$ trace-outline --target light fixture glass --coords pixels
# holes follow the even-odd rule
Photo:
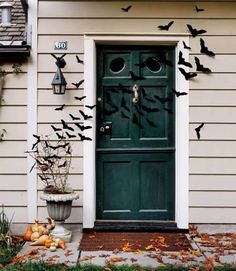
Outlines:
[[[53,93],[55,94],[59,94],[60,95],[65,94],[66,87],[67,83],[63,74],[60,68],[58,67],[53,79],[52,83],[51,84],[53,89]]]

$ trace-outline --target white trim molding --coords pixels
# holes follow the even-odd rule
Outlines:
[[[183,76],[179,71],[177,67],[178,56],[180,49],[183,53],[186,60],[189,58],[188,51],[183,49],[183,42],[189,43],[189,34],[165,34],[165,35],[137,33],[127,34],[97,33],[89,33],[84,35],[84,64],[85,62],[84,77],[85,81],[84,86],[84,90],[87,96],[85,103],[94,103],[96,100],[96,44],[129,45],[175,45],[176,49],[176,60],[175,67],[176,67],[175,82],[177,91],[189,92],[189,82],[185,80]],[[187,94],[180,99],[176,99],[176,132],[175,136],[176,140],[176,160],[175,164],[176,170],[175,179],[175,221],[179,229],[187,229],[189,221],[189,205],[188,201],[189,189],[189,166],[188,162],[189,158],[189,110],[189,100]],[[94,128],[89,131],[92,141],[84,143],[84,186],[83,209],[83,228],[93,228],[96,217],[96,178],[95,174],[96,148],[96,120],[94,117],[93,124]]]

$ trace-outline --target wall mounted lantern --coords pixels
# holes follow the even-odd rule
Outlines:
[[[1,14],[1,25],[8,26],[12,25],[11,24],[11,10],[13,7],[12,3],[4,2],[0,4]]]
[[[63,74],[61,70],[61,68],[64,68],[66,64],[65,60],[62,58],[67,54],[65,54],[60,57],[58,57],[53,54],[51,54],[56,60],[57,70],[54,76],[53,80],[51,84],[53,89],[53,93],[59,95],[65,94],[66,87],[67,83]]]

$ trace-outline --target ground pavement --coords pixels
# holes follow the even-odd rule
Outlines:
[[[132,243],[128,249],[123,249],[103,250],[102,246],[93,251],[80,251],[79,246],[82,235],[81,229],[74,230],[73,233],[72,242],[67,244],[66,250],[58,249],[54,253],[42,247],[33,247],[27,242],[21,251],[18,255],[19,259],[43,260],[52,263],[64,263],[68,265],[82,264],[87,264],[106,265],[110,264],[123,265],[137,265],[155,267],[168,265],[168,264],[189,266],[190,265],[204,265],[208,267],[226,264],[235,265],[236,269],[236,226],[224,226],[220,227],[212,226],[199,226],[198,228],[192,227],[189,234],[186,235],[189,240],[191,245],[187,250],[171,251],[165,251],[160,248],[162,247],[148,246],[143,250],[132,249]]]

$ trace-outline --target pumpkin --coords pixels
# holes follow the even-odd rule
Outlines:
[[[57,246],[60,248],[62,248],[64,250],[66,247],[66,242],[64,240],[60,239],[58,242]]]
[[[39,226],[39,220],[35,219],[35,222],[33,226],[32,227],[32,231],[34,232],[38,232]]]
[[[33,241],[33,242],[39,238],[40,237],[40,233],[38,232],[33,232],[31,235],[31,241]]]
[[[26,231],[23,237],[24,241],[30,241],[31,240],[31,236],[33,232],[31,226],[27,227]]]
[[[45,241],[48,239],[48,235],[43,235],[41,236],[36,240],[34,242],[30,243],[31,246],[38,245],[45,245]]]
[[[51,244],[52,244],[53,240],[51,236],[47,236],[49,237],[45,240],[45,247],[50,248]]]

